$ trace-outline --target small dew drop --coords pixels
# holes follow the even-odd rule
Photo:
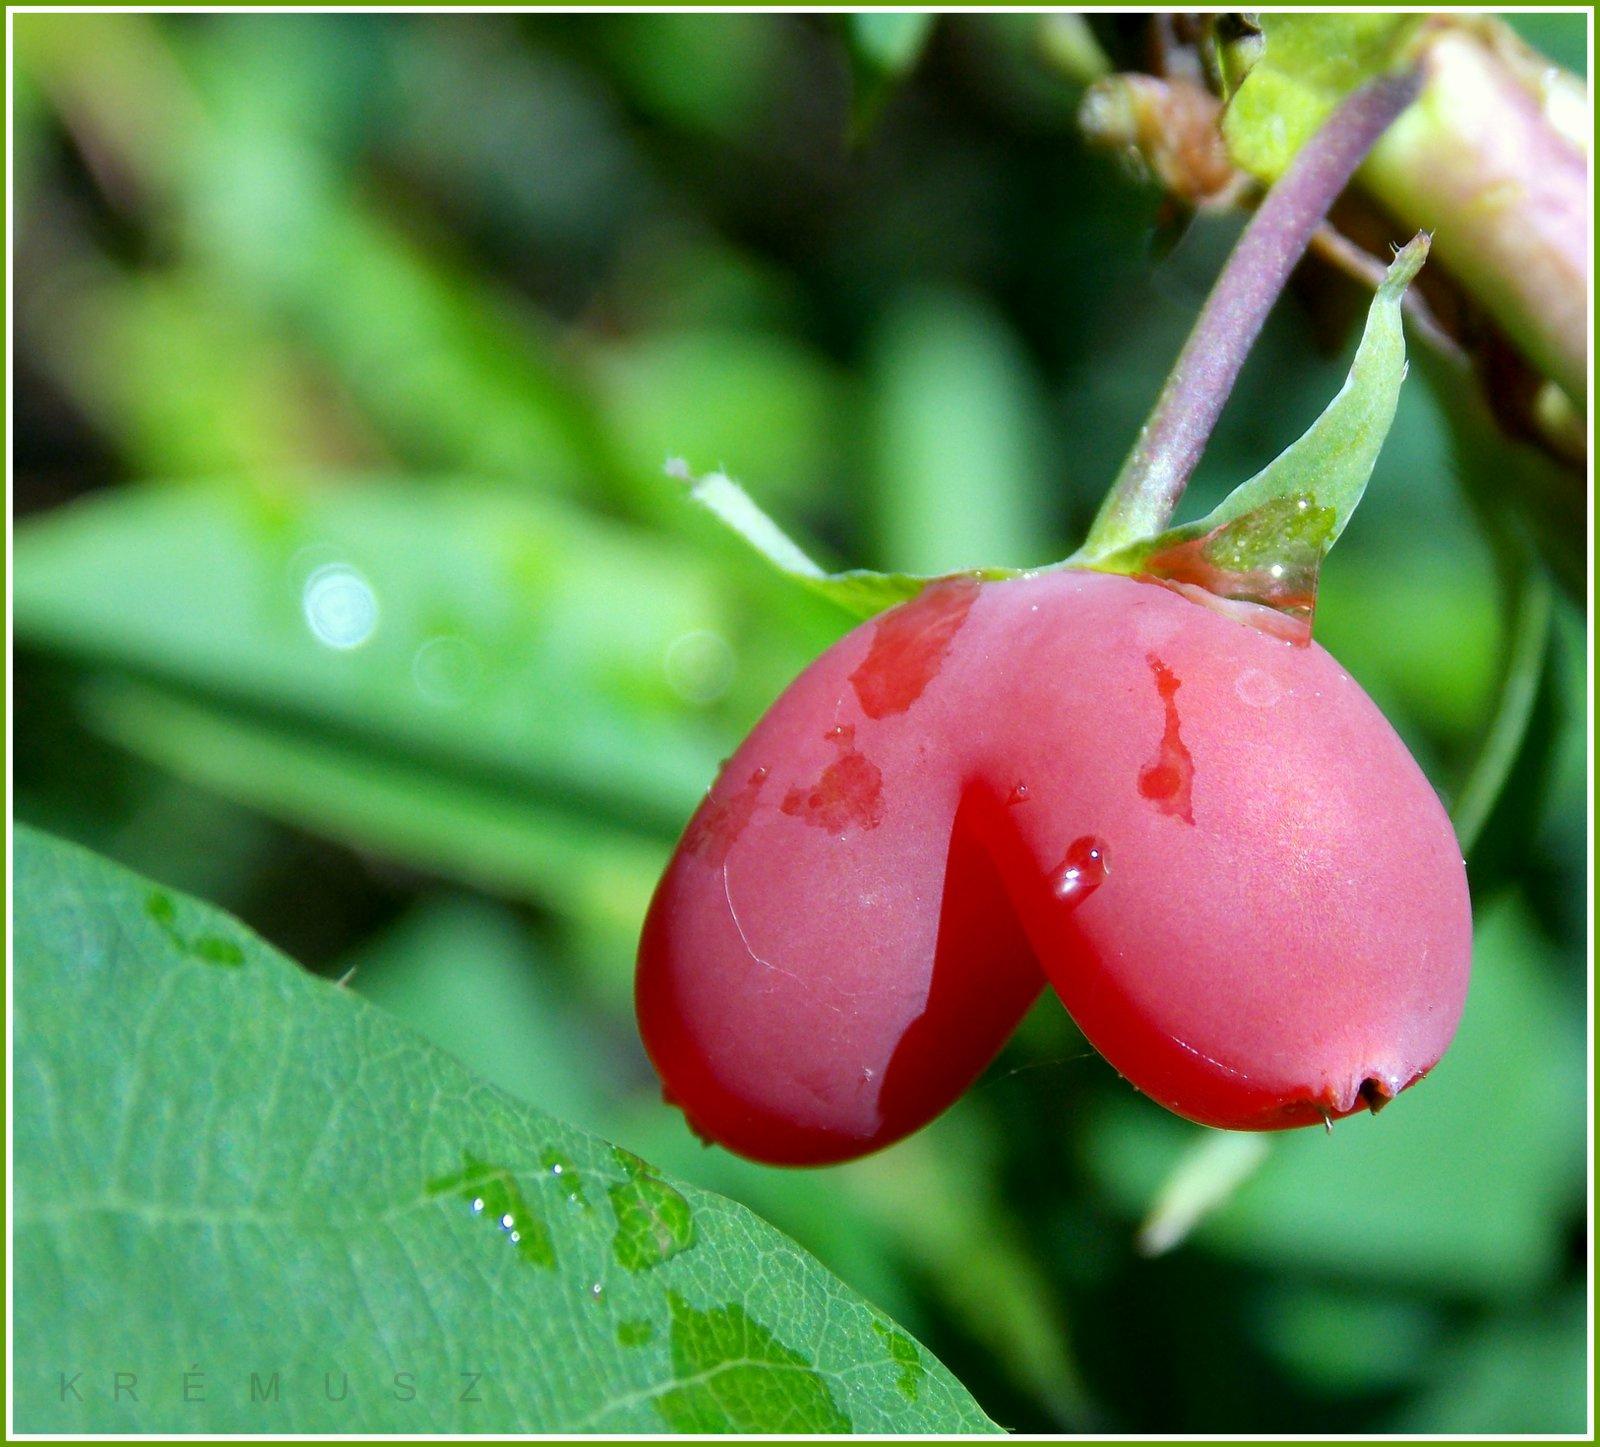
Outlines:
[[[1279,702],[1283,695],[1283,688],[1272,675],[1261,669],[1252,667],[1242,671],[1235,681],[1235,693],[1242,702],[1253,708],[1270,708]]]
[[[510,1241],[514,1244],[518,1243],[522,1240],[520,1232],[512,1230],[509,1236]]]
[[[477,650],[463,638],[449,635],[431,637],[418,647],[412,658],[412,677],[418,692],[431,704],[452,705],[464,702],[475,689],[481,670]]]
[[[835,740],[843,739],[853,734],[853,728],[845,725],[836,725],[824,734],[824,739]]]
[[[502,1214],[500,1222],[501,1228],[509,1231],[513,1229],[515,1223],[514,1218],[510,1213]]]
[[[1062,861],[1053,872],[1050,879],[1051,890],[1057,900],[1072,907],[1079,905],[1103,882],[1109,872],[1108,849],[1104,842],[1095,836],[1082,836],[1070,845]]]
[[[603,1294],[604,1288],[603,1283],[597,1281],[592,1283],[589,1289],[592,1299],[599,1300]]]
[[[482,1197],[475,1197],[471,1204],[471,1210],[474,1215],[481,1215],[485,1207],[485,1203]]]
[[[316,569],[306,580],[301,593],[302,610],[307,625],[315,640],[332,649],[346,652],[367,642],[378,626],[378,607],[376,594],[365,578],[346,563],[333,563]]]
[[[708,630],[696,629],[677,636],[667,647],[663,661],[667,681],[675,693],[687,703],[703,705],[714,702],[726,692],[736,672],[736,658],[725,637]]]
[[[550,1165],[550,1171],[552,1175],[558,1177],[562,1175],[564,1167],[559,1161]]]
[[[1019,782],[1011,791],[1006,800],[1007,806],[1014,806],[1026,802],[1032,796],[1029,787],[1024,783]]]

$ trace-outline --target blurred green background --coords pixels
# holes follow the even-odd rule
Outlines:
[[[15,813],[227,907],[311,969],[341,976],[503,1086],[766,1215],[929,1344],[1006,1427],[1037,1432],[1581,1432],[1587,1403],[1586,636],[1581,603],[1549,589],[1505,514],[1466,502],[1473,466],[1415,373],[1363,507],[1325,569],[1317,632],[1389,713],[1448,802],[1472,800],[1476,980],[1459,1042],[1429,1081],[1378,1120],[1242,1143],[1180,1122],[1130,1092],[1047,999],[968,1099],[925,1133],[871,1160],[822,1173],[771,1171],[698,1146],[661,1101],[631,1023],[632,945],[654,878],[713,771],[788,679],[850,622],[774,577],[687,505],[662,463],[726,469],[832,562],[916,571],[1050,562],[1075,547],[1177,350],[1238,223],[1173,224],[1162,198],[1077,139],[1080,88],[1031,16],[22,14],[15,17]],[[1193,516],[1300,433],[1340,385],[1355,337],[1288,299],[1258,345],[1184,509]],[[1582,70],[1586,16],[1532,21],[1550,55]],[[1140,1248],[1196,1210],[1200,1224],[1163,1255]],[[1099,35],[1112,48],[1133,35],[1126,17]]]

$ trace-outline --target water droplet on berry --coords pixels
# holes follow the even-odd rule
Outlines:
[[[1011,791],[1006,800],[1007,806],[1013,806],[1025,802],[1031,797],[1029,787],[1024,783],[1018,783]]]
[[[1104,880],[1109,872],[1109,858],[1107,845],[1096,836],[1081,836],[1069,846],[1062,861],[1050,875],[1051,891],[1057,900],[1074,907],[1082,903]]]
[[[1235,692],[1241,701],[1254,708],[1270,708],[1282,698],[1283,690],[1277,679],[1261,669],[1252,667],[1244,670],[1235,681]]]

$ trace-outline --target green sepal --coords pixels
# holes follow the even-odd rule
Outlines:
[[[1265,605],[1308,625],[1313,612],[1319,565],[1346,525],[1364,491],[1393,419],[1406,366],[1400,301],[1426,258],[1430,239],[1420,232],[1395,257],[1376,293],[1346,384],[1307,432],[1256,475],[1239,486],[1208,516],[1100,555],[1082,551],[1056,565],[1154,577],[1198,587],[1217,597]],[[935,577],[857,569],[831,573],[819,565],[734,481],[721,471],[695,478],[681,460],[668,463],[667,474],[688,483],[690,499],[710,512],[778,571],[826,597],[857,618],[866,618],[917,595]],[[1021,576],[1024,570],[986,567],[968,574],[989,581]]]
[[[1310,623],[1321,562],[1345,527],[1363,493],[1394,416],[1407,365],[1400,307],[1405,289],[1427,257],[1430,239],[1421,233],[1397,253],[1373,299],[1362,338],[1345,385],[1310,429],[1259,473],[1242,484],[1207,516],[1097,557],[1080,554],[1071,561],[1105,571],[1152,576],[1199,587],[1219,597],[1263,604]]]
[[[938,576],[880,572],[863,569],[829,572],[816,563],[733,479],[719,471],[695,478],[681,460],[674,460],[667,465],[668,475],[688,483],[690,499],[713,514],[778,571],[818,593],[857,618],[865,619],[915,596]],[[1022,570],[1000,568],[971,569],[964,575],[989,580],[1018,576]]]

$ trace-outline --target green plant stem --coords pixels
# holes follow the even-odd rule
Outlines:
[[[1093,558],[1159,532],[1170,520],[1256,336],[1318,225],[1370,149],[1419,92],[1420,76],[1415,70],[1374,80],[1348,97],[1303,148],[1292,166],[1269,191],[1233,250],[1098,516],[1079,556]]]
[[[1463,854],[1470,856],[1510,777],[1527,734],[1537,702],[1540,681],[1550,643],[1554,612],[1554,588],[1545,572],[1530,558],[1524,558],[1517,589],[1510,643],[1495,709],[1473,764],[1452,808],[1452,818]]]

